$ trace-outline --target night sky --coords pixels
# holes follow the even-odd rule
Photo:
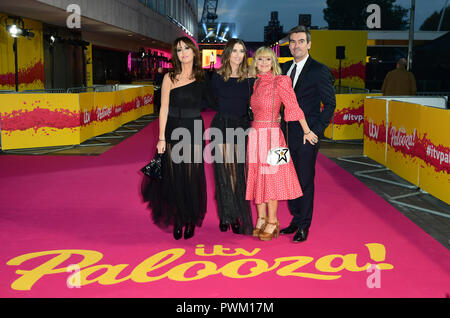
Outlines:
[[[312,14],[312,26],[326,27],[327,23],[323,18],[323,11],[326,7],[326,0],[218,0],[219,5],[217,12],[219,16],[218,22],[236,22],[236,36],[246,41],[263,41],[264,33],[264,27],[269,23],[271,11],[278,11],[278,17],[285,33],[294,26],[298,24],[298,14]],[[424,21],[435,11],[440,11],[445,4],[445,0],[416,0],[415,25],[415,30],[418,30]],[[411,4],[411,0],[397,0],[396,4],[409,9]],[[199,20],[202,15],[204,0],[198,0],[199,14]]]

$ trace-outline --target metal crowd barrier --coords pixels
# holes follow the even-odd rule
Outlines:
[[[370,90],[368,89],[363,88],[359,88],[344,86],[334,86],[336,94],[359,94],[370,93]]]
[[[93,92],[95,91],[95,87],[73,87],[75,88],[71,88],[67,89],[67,93],[80,93],[89,92]]]
[[[419,96],[450,96],[450,92],[417,92],[416,95]]]
[[[60,93],[66,93],[66,89],[40,89],[38,90],[27,90],[19,92],[17,93],[20,94],[39,94],[44,93],[42,94]]]
[[[87,87],[81,86],[83,87],[74,87],[66,89],[64,88],[45,89],[41,89],[27,90],[18,92],[11,90],[0,90],[0,94],[37,94],[46,93],[44,94],[51,93],[73,93],[96,92],[113,92],[119,90],[119,84],[115,84],[113,85],[96,85]]]

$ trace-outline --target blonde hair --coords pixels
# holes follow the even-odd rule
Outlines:
[[[226,83],[229,79],[232,72],[230,61],[230,57],[235,45],[240,43],[244,49],[244,57],[243,62],[239,65],[238,72],[239,77],[238,82],[245,80],[248,76],[248,65],[247,50],[245,45],[243,41],[239,39],[231,39],[227,44],[222,54],[222,61],[221,59],[222,65],[220,69],[219,69],[217,73],[222,76]]]
[[[271,48],[263,46],[257,49],[253,57],[253,59],[250,68],[250,75],[251,73],[254,77],[255,76],[259,73],[256,67],[256,63],[257,59],[261,56],[267,56],[271,58],[272,62],[272,66],[271,70],[273,75],[281,75],[282,71],[280,66],[278,62],[278,59],[274,52]]]

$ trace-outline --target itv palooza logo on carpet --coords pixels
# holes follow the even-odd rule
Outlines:
[[[367,288],[380,288],[380,270],[392,270],[395,266],[386,262],[386,249],[383,244],[375,243],[369,243],[364,245],[369,251],[365,255],[354,253],[344,254],[332,254],[319,257],[305,256],[296,256],[278,257],[270,261],[256,257],[261,251],[260,247],[250,250],[239,248],[232,249],[217,245],[208,248],[201,244],[196,246],[194,253],[198,260],[182,261],[187,251],[182,248],[174,248],[159,252],[149,257],[133,268],[128,264],[102,264],[103,253],[92,250],[58,250],[38,252],[21,255],[8,261],[6,265],[17,268],[15,272],[19,277],[11,285],[11,289],[19,291],[30,291],[36,283],[48,279],[55,280],[57,274],[62,280],[62,286],[66,285],[73,288],[79,288],[93,284],[108,286],[130,281],[137,283],[150,283],[161,280],[167,279],[178,282],[197,281],[212,276],[222,276],[235,279],[246,279],[261,276],[273,271],[277,276],[310,279],[322,281],[338,280],[345,275],[365,271],[372,274],[366,279]],[[234,257],[230,262],[223,264],[230,257]],[[361,266],[357,264],[366,264]]]

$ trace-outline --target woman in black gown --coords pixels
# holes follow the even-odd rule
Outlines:
[[[235,234],[252,234],[253,228],[251,212],[249,201],[245,200],[246,183],[245,172],[246,147],[244,133],[250,126],[249,118],[247,113],[250,97],[253,90],[254,78],[248,78],[248,71],[247,52],[244,42],[238,39],[231,39],[224,49],[222,56],[222,65],[218,72],[212,74],[211,85],[218,102],[218,111],[211,124],[211,128],[217,128],[222,132],[223,143],[217,142],[214,155],[214,166],[217,206],[220,222],[219,226],[221,231],[226,232],[230,227]],[[228,140],[226,129],[231,128],[239,137]],[[213,136],[210,137],[214,141]]]
[[[207,201],[206,186],[206,180],[203,161],[203,151],[205,144],[203,140],[204,125],[200,112],[206,100],[206,105],[215,108],[215,103],[208,80],[201,67],[199,52],[193,41],[186,37],[182,37],[175,40],[172,47],[172,70],[164,77],[161,90],[161,106],[159,120],[159,140],[157,146],[158,153],[162,154],[162,180],[154,180],[145,176],[141,188],[144,200],[149,202],[154,223],[163,229],[173,225],[173,234],[176,241],[183,236],[183,226],[185,240],[193,237],[196,226],[201,226],[206,212]]]

